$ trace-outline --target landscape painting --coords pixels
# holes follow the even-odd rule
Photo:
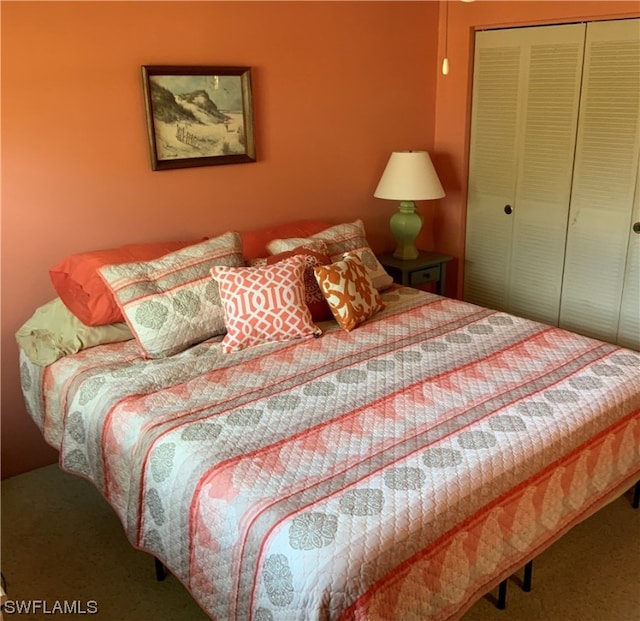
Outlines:
[[[255,152],[251,82],[251,70],[247,67],[142,66],[142,70],[152,170],[158,170],[210,165],[252,162],[256,161]]]

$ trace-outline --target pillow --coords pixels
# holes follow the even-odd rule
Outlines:
[[[272,240],[269,245],[274,251],[268,250],[273,255],[279,254],[283,252],[288,252],[298,248],[305,248],[328,255],[329,251],[328,245],[325,241],[308,237],[294,237],[292,238]]]
[[[293,250],[270,256],[266,260],[266,265],[271,265],[292,256],[299,255],[303,257],[305,265],[303,280],[305,291],[305,302],[311,314],[312,321],[316,322],[331,319],[333,315],[319,287],[314,274],[313,267],[323,265],[330,264],[331,260],[326,254],[314,251],[305,247],[301,247]]]
[[[302,248],[316,252],[326,257],[329,264],[331,260],[327,253],[327,245],[324,241],[318,240],[311,240],[308,238],[290,238],[286,241],[291,242],[298,241],[298,244],[290,243],[290,249],[272,256],[280,256],[282,259],[284,254]],[[245,264],[249,267],[262,267],[266,265],[269,257],[260,257],[247,260],[245,256]]]
[[[364,265],[371,280],[375,288],[379,291],[383,291],[390,287],[393,282],[393,278],[388,273],[378,260],[370,247],[360,248],[347,253],[353,255],[357,255]]]
[[[83,324],[74,314],[69,311],[59,297],[39,307],[33,314],[21,327],[15,335],[18,344],[32,362],[40,366],[47,366],[60,358],[97,345],[112,343],[133,339],[133,334],[125,323],[116,323],[104,326],[90,327]]]
[[[59,297],[70,311],[87,326],[104,325],[124,321],[121,311],[111,292],[97,272],[103,266],[130,262],[151,260],[198,242],[190,241],[163,242],[129,245],[116,248],[80,253],[68,256],[49,271],[51,281]]]
[[[267,244],[267,248],[271,254],[276,254],[304,244],[310,240],[321,240],[326,242],[329,255],[333,261],[341,259],[345,252],[358,252],[376,288],[381,291],[391,286],[393,279],[385,270],[376,257],[368,243],[364,226],[362,220],[356,220],[355,222],[336,225],[310,236],[305,240],[299,238],[289,239],[275,239]]]
[[[371,280],[365,266],[357,255],[348,254],[344,259],[330,265],[314,267],[314,272],[320,288],[328,303],[337,322],[343,329],[350,331],[384,308],[380,295]]]
[[[268,242],[274,239],[278,238],[301,237],[305,238],[310,235],[326,229],[331,224],[322,220],[302,220],[280,225],[273,227],[250,231],[241,232],[243,248],[243,254],[247,262],[262,257],[266,257],[269,253],[266,247]]]
[[[232,231],[217,237],[182,249],[152,261],[100,267],[99,272],[113,293],[127,322],[146,357],[159,358],[170,356],[210,337],[224,333],[224,318],[217,285],[209,276],[210,269],[215,265],[238,266],[243,265],[240,235]]]
[[[240,268],[215,267],[211,269],[212,278],[219,283],[220,296],[224,310],[227,333],[222,342],[223,351],[229,353],[266,342],[283,341],[293,339],[320,335],[320,331],[313,322],[305,301],[304,277],[305,263],[303,255],[296,255],[268,266],[253,268],[248,267]]]

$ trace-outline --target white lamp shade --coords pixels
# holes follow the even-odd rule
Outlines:
[[[378,198],[405,201],[427,200],[442,198],[445,194],[427,151],[399,151],[392,153],[374,194]]]

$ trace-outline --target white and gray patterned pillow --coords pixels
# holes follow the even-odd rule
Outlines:
[[[345,223],[332,226],[318,233],[311,235],[307,238],[299,238],[277,239],[273,240],[267,244],[267,250],[272,254],[278,254],[298,246],[305,246],[320,241],[325,243],[327,249],[325,253],[329,255],[333,262],[341,260],[346,252],[358,254],[364,264],[375,287],[379,291],[385,290],[393,284],[393,279],[379,262],[368,243],[363,222],[359,219],[351,223]]]
[[[208,338],[225,332],[224,316],[217,283],[212,280],[209,273],[211,268],[217,265],[235,267],[244,265],[240,235],[235,232],[228,232],[218,237],[189,246],[151,261],[104,266],[99,271],[101,276],[112,292],[129,326],[147,358],[160,358],[170,356]]]

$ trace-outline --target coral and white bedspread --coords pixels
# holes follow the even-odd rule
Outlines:
[[[144,361],[133,342],[96,347],[60,360],[43,371],[22,358],[22,382],[29,409],[49,443],[59,448],[62,468],[92,480],[118,514],[132,543],[163,560],[213,619],[361,619],[436,620],[457,618],[479,597],[574,525],[617,496],[640,477],[640,354],[533,322],[415,290],[395,287],[383,296],[387,309],[349,334],[327,322],[322,338],[260,346],[234,354],[222,354],[217,338],[165,360]]]

